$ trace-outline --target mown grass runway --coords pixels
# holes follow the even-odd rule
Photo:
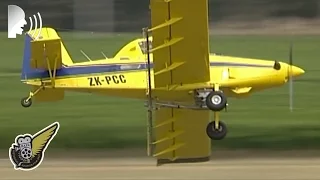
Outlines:
[[[258,93],[247,99],[229,99],[229,113],[222,113],[222,120],[228,124],[229,130],[228,136],[225,140],[213,143],[216,148],[272,148],[283,149],[320,148],[320,97],[319,93],[320,85],[320,36],[212,36],[211,41],[211,51],[228,55],[266,59],[288,61],[289,42],[294,42],[294,64],[306,69],[306,74],[294,82],[294,113],[289,112],[289,96],[288,85]],[[8,148],[14,140],[15,136],[21,133],[34,133],[55,121],[59,121],[61,125],[60,131],[50,146],[52,148],[109,148],[144,147],[146,136],[146,110],[140,101],[101,96],[89,94],[67,93],[65,100],[55,103],[47,103],[35,104],[30,108],[23,108],[20,104],[20,99],[28,94],[29,88],[20,83],[20,70],[22,62],[23,48],[23,38],[7,40],[5,34],[1,34],[1,41],[0,45],[2,62],[0,66],[0,116],[0,148]],[[75,62],[84,61],[85,57],[80,52],[80,48],[92,58],[102,57],[101,50],[108,56],[112,57],[121,46],[139,35],[109,35],[85,33],[81,34],[73,34],[63,33],[62,37]]]

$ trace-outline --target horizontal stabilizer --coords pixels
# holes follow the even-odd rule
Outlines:
[[[62,100],[64,99],[64,93],[65,93],[63,89],[56,89],[46,88],[48,89],[43,89],[38,92],[36,96],[34,96],[35,100],[35,101],[40,102],[52,102]],[[33,86],[33,91],[37,90],[40,87],[36,86]]]
[[[58,69],[62,67],[61,44],[61,39],[50,39],[46,40],[42,40],[32,41],[31,44],[31,67],[37,69],[41,69],[54,70]]]

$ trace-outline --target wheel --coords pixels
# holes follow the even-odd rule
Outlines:
[[[210,122],[207,126],[206,131],[206,132],[209,138],[213,140],[220,140],[224,138],[226,136],[227,132],[227,128],[225,124],[226,123],[224,123],[220,121],[219,124],[219,128],[215,128],[216,124],[215,126],[215,121]]]
[[[22,98],[21,101],[21,105],[24,107],[29,107],[32,105],[32,101],[31,97],[28,101],[28,97],[24,97],[26,98]]]
[[[206,98],[206,104],[209,109],[213,111],[220,111],[224,109],[226,107],[227,103],[227,99],[223,92],[219,91],[212,91]]]

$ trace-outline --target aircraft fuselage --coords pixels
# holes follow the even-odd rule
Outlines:
[[[147,66],[146,61],[111,61],[106,64],[105,59],[103,63],[93,65],[84,65],[83,63],[75,64],[69,67],[65,67],[65,72],[59,72],[64,76],[57,76],[55,83],[56,88],[62,88],[73,91],[97,93],[106,95],[142,99],[146,98],[146,89],[148,84],[147,73]],[[288,71],[289,65],[283,62],[279,62],[280,67],[275,67],[275,61],[261,60],[226,56],[210,55],[210,83],[212,84],[235,79],[248,79],[253,78],[257,79],[256,84],[247,84],[247,86],[241,86],[241,88],[222,88],[225,94],[229,97],[239,97],[246,96],[253,92],[282,85],[288,80]],[[291,71],[294,77],[304,73],[304,71],[297,67],[293,66]],[[262,79],[260,82],[259,77],[269,76],[268,80]],[[151,78],[152,89],[154,87],[153,78]],[[151,77],[153,77],[153,71],[151,68]],[[82,74],[75,74],[75,72],[82,72]],[[35,85],[36,84],[29,82],[27,83]],[[87,73],[81,71],[87,71]]]

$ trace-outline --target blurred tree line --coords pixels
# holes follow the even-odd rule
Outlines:
[[[95,0],[90,1],[78,0],[3,0],[0,3],[4,7],[9,4],[16,4],[23,8],[26,12],[26,17],[27,17],[39,11],[45,20],[43,24],[62,29],[77,29],[74,25],[75,18],[74,7],[75,1],[82,2],[88,5],[86,10],[82,13],[87,14],[113,10],[112,20],[108,19],[108,21],[112,21],[112,28],[109,28],[108,31],[125,32],[140,31],[143,26],[147,26],[149,22],[149,0],[107,0],[103,1],[108,8],[103,8],[97,9],[97,6],[89,6],[95,2]],[[320,0],[209,0],[209,20],[215,22],[219,22],[230,19],[242,21],[250,21],[274,18],[306,18],[311,19],[320,18]],[[7,11],[1,11],[0,20],[0,27],[3,31],[7,30]],[[96,23],[104,23],[101,18],[96,20]],[[97,31],[99,29],[93,29],[93,31]]]
[[[290,17],[307,18],[319,18],[320,8],[320,0],[209,0],[210,12],[210,18],[216,21],[223,20],[230,17],[237,17],[243,20],[259,19],[272,18],[286,18]]]
[[[266,19],[275,18],[320,18],[320,0],[209,0],[209,20],[212,22],[217,22],[229,19],[244,21],[249,21]],[[116,19],[119,23],[115,30],[120,31],[126,31],[132,29],[137,29],[139,30],[148,23],[149,13],[149,0],[116,0]],[[140,1],[140,3],[136,2]]]

